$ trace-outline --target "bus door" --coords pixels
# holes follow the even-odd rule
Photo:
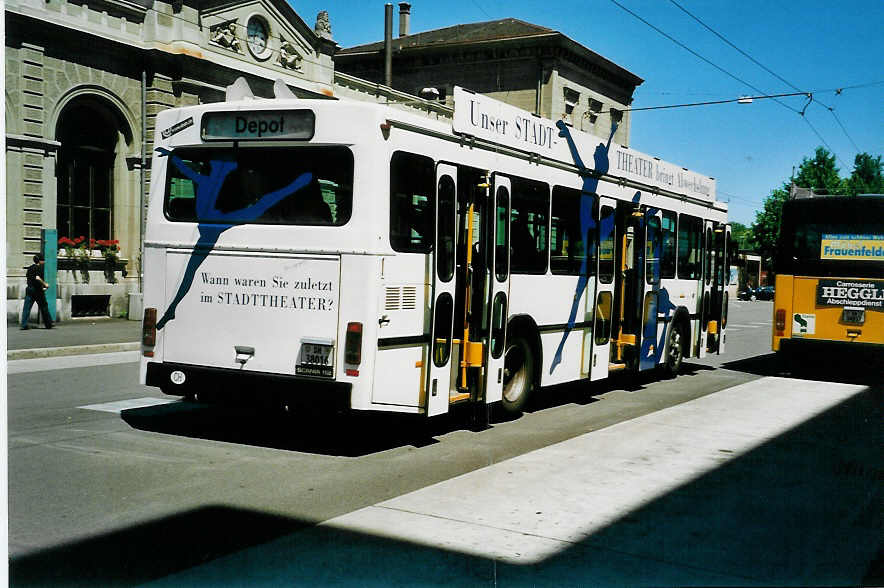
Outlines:
[[[641,328],[641,309],[644,290],[644,214],[637,203],[620,201],[617,206],[616,215],[616,226],[615,255],[616,259],[614,293],[614,305],[611,358],[609,370],[637,369]]]
[[[642,306],[642,326],[639,345],[639,371],[656,368],[663,350],[658,333],[658,313],[660,309],[660,288],[662,244],[662,212],[658,209],[646,209],[644,216],[644,245],[642,249],[644,260],[644,270]]]
[[[719,318],[719,334],[717,344],[717,352],[720,354],[725,352],[726,330],[728,319],[728,315],[730,272],[730,265],[729,261],[732,256],[730,226],[725,224],[716,224],[716,252],[718,267],[716,274],[716,285],[719,291],[718,302],[716,310]]]
[[[596,292],[586,291],[587,302],[594,301],[593,320],[592,355],[590,374],[591,382],[608,377],[611,358],[611,343],[614,309],[614,294],[616,270],[616,200],[608,197],[600,196],[597,210],[598,234],[597,253],[597,269]],[[591,245],[587,244],[587,250]]]
[[[714,227],[713,222],[708,220],[703,223],[704,229],[701,241],[703,249],[702,261],[701,284],[702,293],[698,305],[698,312],[700,316],[700,327],[698,331],[698,357],[702,358],[706,356],[707,347],[710,341],[709,335],[717,335],[718,325],[713,317],[714,265]]]
[[[489,328],[485,356],[484,392],[486,404],[502,400],[505,343],[508,306],[510,251],[511,188],[509,178],[494,174],[492,196],[488,206],[487,218],[494,219],[487,223],[486,242],[486,258],[489,262],[488,292],[486,310]]]
[[[452,361],[458,361],[452,358],[452,335],[455,301],[456,238],[457,170],[454,166],[439,163],[436,172],[435,239],[432,258],[432,282],[433,302],[431,310],[430,341],[430,353],[428,374],[426,411],[428,417],[447,412],[449,407],[449,392],[452,387]]]

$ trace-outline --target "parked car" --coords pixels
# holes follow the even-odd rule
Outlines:
[[[774,300],[775,288],[771,285],[761,287],[756,290],[756,298],[759,300]]]

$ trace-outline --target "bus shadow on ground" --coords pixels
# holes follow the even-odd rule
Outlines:
[[[277,410],[217,404],[180,402],[123,411],[121,417],[129,426],[143,431],[276,449],[345,457],[359,457],[403,446],[422,447],[437,443],[436,437],[464,427],[464,423],[457,420],[454,416],[429,421],[410,415],[387,413],[356,414],[319,412],[290,414]]]
[[[599,401],[601,396],[611,392],[621,390],[631,392],[646,390],[653,384],[672,379],[668,377],[660,370],[653,369],[638,373],[616,374],[602,380],[591,382],[583,380],[546,387],[535,393],[525,408],[525,413],[532,413],[571,404],[583,406]],[[703,372],[716,369],[705,365],[684,363],[677,377],[695,376]],[[520,415],[497,415],[502,421],[518,419]]]
[[[219,403],[178,402],[122,411],[120,418],[130,426],[142,431],[276,449],[345,457],[360,457],[404,446],[423,447],[438,443],[438,437],[457,431],[479,432],[495,425],[511,422],[529,415],[567,405],[586,406],[599,401],[605,394],[616,390],[639,391],[666,379],[658,369],[636,374],[623,374],[595,382],[579,381],[542,388],[534,393],[521,414],[506,413],[498,407],[475,407],[471,405],[454,405],[448,414],[428,419],[424,416],[372,412],[366,413],[323,410],[309,410],[286,413],[278,406],[249,406]],[[685,363],[679,377],[692,376],[713,368],[703,365]],[[478,411],[488,408],[488,416],[480,419]]]
[[[782,356],[776,353],[769,353],[746,359],[724,363],[721,368],[764,376],[782,377],[850,384],[860,384],[874,386],[881,384],[884,379],[884,353],[880,350],[836,350],[808,352],[800,356]]]
[[[468,541],[456,542],[473,546],[470,553],[440,548],[435,537],[422,543],[324,525],[215,504],[11,559],[10,576],[12,586],[117,586],[152,582],[160,586],[253,585],[432,586],[691,585],[881,585],[884,581],[881,498],[884,462],[879,443],[883,391],[868,389],[651,501],[639,504],[608,525],[561,542],[563,549],[522,564],[481,555],[488,548],[519,552],[518,537],[493,546]],[[585,516],[591,518],[594,496],[586,496]]]

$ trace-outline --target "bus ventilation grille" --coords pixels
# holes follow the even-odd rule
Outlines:
[[[412,286],[406,286],[402,287],[387,287],[385,294],[385,311],[408,310],[416,309],[417,296],[416,287]]]

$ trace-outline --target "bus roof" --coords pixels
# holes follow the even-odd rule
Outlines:
[[[716,180],[612,141],[613,133],[606,139],[576,130],[562,122],[546,119],[483,95],[455,87],[454,121],[435,120],[427,116],[386,105],[347,99],[247,99],[171,109],[158,114],[157,127],[162,138],[167,140],[182,132],[181,140],[192,144],[202,142],[200,138],[202,115],[209,112],[240,112],[312,110],[321,117],[324,111],[349,111],[354,119],[362,123],[373,121],[456,141],[469,140],[471,147],[487,148],[559,167],[575,168],[574,156],[564,135],[569,134],[583,163],[590,172],[598,172],[609,181],[635,186],[644,190],[681,196],[726,211],[727,205],[716,200]],[[279,140],[297,138],[280,135]],[[607,162],[601,158],[606,150]],[[245,136],[241,140],[257,138]]]

